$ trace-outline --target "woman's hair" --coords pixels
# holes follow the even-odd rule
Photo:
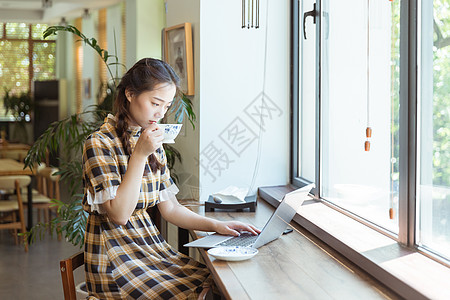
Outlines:
[[[128,130],[131,117],[129,110],[129,102],[126,96],[126,90],[135,97],[139,96],[142,92],[152,91],[156,85],[163,83],[168,83],[176,85],[177,94],[179,93],[180,81],[178,76],[169,64],[158,59],[148,58],[143,58],[136,63],[132,68],[130,68],[122,78],[117,88],[117,94],[114,105],[114,109],[117,119],[116,131],[122,143],[126,155],[131,155],[130,134]],[[156,158],[154,154],[151,154],[149,160],[150,168],[154,173],[162,167],[160,163]]]

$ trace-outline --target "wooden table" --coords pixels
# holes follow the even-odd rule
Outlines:
[[[226,299],[325,299],[397,299],[398,297],[379,283],[327,246],[313,237],[307,232],[296,224],[291,223],[295,230],[268,244],[259,248],[259,253],[249,260],[237,262],[229,262],[216,260],[203,249],[198,250],[211,272],[218,288]],[[262,228],[274,210],[271,206],[262,200],[258,200],[256,212],[211,212],[205,213],[203,207],[191,209],[201,214],[221,220],[238,220],[251,223],[258,227]],[[190,230],[191,235],[194,239],[201,237],[204,233]]]
[[[26,150],[28,151],[31,147],[31,146],[27,144],[17,143],[0,143],[0,151],[15,150]]]
[[[0,176],[24,175],[32,176],[32,181],[28,187],[27,192],[28,201],[27,206],[28,210],[27,217],[27,229],[29,230],[32,226],[33,222],[32,217],[32,210],[33,206],[32,199],[32,187],[34,172],[28,168],[24,170],[24,163],[19,162],[12,159],[4,158],[0,160]]]
[[[25,158],[31,146],[27,145],[28,144],[14,143],[0,143],[0,158],[11,158],[16,160],[23,161]]]

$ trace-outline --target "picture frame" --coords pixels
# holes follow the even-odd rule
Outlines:
[[[195,95],[194,74],[192,40],[192,30],[191,23],[184,23],[173,26],[163,29],[163,60],[171,65],[180,78],[181,89],[186,95],[191,96]]]

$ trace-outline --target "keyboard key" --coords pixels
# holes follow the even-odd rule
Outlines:
[[[239,235],[241,236],[231,238],[223,242],[218,244],[217,246],[242,246],[244,247],[253,245],[256,240],[258,236],[256,235],[244,234]]]

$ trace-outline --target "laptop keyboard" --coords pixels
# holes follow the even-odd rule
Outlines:
[[[245,247],[253,245],[256,240],[258,237],[258,235],[244,234],[239,235],[241,236],[234,237],[227,240],[216,245],[217,246],[240,246]]]

